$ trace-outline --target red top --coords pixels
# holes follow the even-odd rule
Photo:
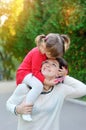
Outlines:
[[[36,47],[32,49],[25,57],[23,61],[20,65],[17,71],[16,75],[16,79],[17,85],[21,83],[26,75],[30,73],[31,73],[42,82],[44,82],[45,77],[43,76],[40,70],[41,70],[42,62],[46,60],[47,59],[46,55],[41,53],[37,47]]]

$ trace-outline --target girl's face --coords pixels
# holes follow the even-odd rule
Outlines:
[[[46,44],[44,42],[40,44],[39,49],[42,54],[46,54]]]
[[[52,57],[51,51],[50,53],[46,48],[46,43],[44,42],[42,42],[39,47],[38,47],[41,53],[46,55],[47,57],[47,58],[51,59],[55,59],[55,57]]]
[[[47,58],[51,59],[55,59],[55,57],[52,57],[52,56],[51,52],[47,51],[45,53],[47,57]]]
[[[56,78],[58,76],[59,64],[56,60],[52,59],[49,59],[44,62],[43,63],[41,71],[43,75],[47,78]]]

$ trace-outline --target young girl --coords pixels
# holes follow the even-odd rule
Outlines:
[[[38,96],[39,96],[43,89],[43,84],[50,85],[52,86],[58,83],[58,82],[62,82],[63,78],[57,78],[56,80],[52,80],[48,81],[42,74],[41,72],[40,72],[43,61],[44,61],[48,58],[50,58],[54,59],[60,56],[63,56],[63,53],[68,49],[70,42],[70,40],[68,36],[67,35],[63,35],[50,33],[50,34],[46,35],[48,36],[42,35],[38,35],[35,40],[36,42],[37,47],[32,49],[26,56],[21,64],[18,69],[16,75],[16,79],[18,87],[15,89],[17,89],[15,93],[16,94],[20,96],[18,97],[25,96],[23,95],[28,94],[26,96],[25,102],[28,104],[34,104]],[[24,113],[22,116],[24,120],[28,121],[32,121],[31,114],[26,115]],[[28,88],[29,85],[31,88],[31,90],[27,93],[26,90],[23,86],[24,82]]]

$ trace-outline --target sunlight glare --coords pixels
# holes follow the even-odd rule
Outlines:
[[[2,15],[0,18],[0,27],[3,26],[4,22],[9,18],[5,15]]]
[[[1,2],[8,3],[14,0],[0,0]]]

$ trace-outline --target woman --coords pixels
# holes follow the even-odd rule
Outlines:
[[[12,112],[13,113],[17,113],[18,117],[18,128],[17,130],[52,130],[59,130],[59,120],[60,114],[64,99],[68,97],[76,98],[79,97],[86,95],[86,85],[83,83],[69,76],[65,76],[64,83],[60,83],[60,84],[54,86],[54,87],[49,86],[45,86],[43,87],[48,89],[44,91],[39,97],[35,103],[32,110],[32,115],[33,121],[31,122],[26,122],[21,118],[21,114],[26,114],[30,112],[31,112],[31,110],[32,106],[24,105],[26,104],[22,103],[19,105],[15,106],[17,98],[17,96],[15,100],[15,93],[9,98],[7,102],[7,106],[8,110]],[[58,62],[59,61],[50,59],[43,63],[41,71],[44,76],[48,79],[50,80],[55,78],[57,75],[57,70],[58,72],[57,65],[58,67]],[[21,97],[19,98],[23,98],[25,97]]]
[[[70,42],[69,37],[66,35],[54,34],[53,32],[51,35],[51,33],[46,36],[44,35],[38,35],[35,40],[36,42],[37,47],[34,48],[26,55],[24,59],[20,65],[17,70],[16,77],[16,79],[17,85],[20,84],[21,84],[21,85],[17,86],[16,91],[20,90],[19,91],[19,95],[20,97],[22,93],[20,92],[24,91],[24,84],[22,88],[22,84],[22,83],[24,83],[32,88],[30,92],[29,90],[28,93],[26,97],[26,101],[24,101],[28,104],[34,104],[37,98],[43,90],[43,84],[52,85],[50,84],[54,85],[63,80],[61,79],[63,78],[56,78],[58,79],[54,81],[54,80],[49,81],[42,75],[40,71],[43,60],[44,61],[48,58],[54,58],[54,59],[58,57],[64,55],[62,54],[67,50],[67,46],[69,46]],[[31,114],[24,115],[24,113],[22,116],[24,120],[28,121],[32,121],[32,119]],[[64,43],[64,47],[63,45]],[[64,52],[63,51],[64,49]]]

